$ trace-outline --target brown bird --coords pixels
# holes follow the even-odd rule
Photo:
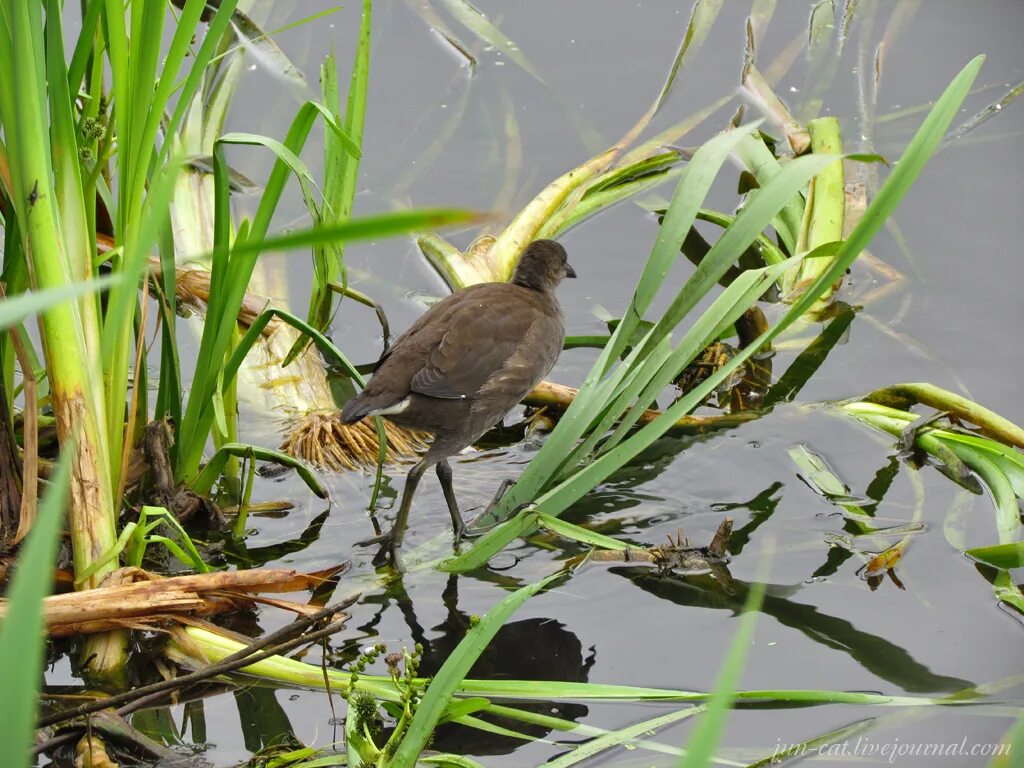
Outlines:
[[[457,291],[428,309],[381,357],[366,388],[345,404],[341,416],[343,423],[353,423],[365,417],[381,415],[404,427],[432,432],[435,438],[424,457],[408,472],[399,509],[390,532],[365,543],[388,543],[394,554],[404,534],[414,492],[423,473],[435,464],[457,539],[466,532],[452,486],[452,471],[447,459],[475,442],[506,415],[551,369],[561,351],[565,335],[563,315],[554,291],[565,277],[576,278],[563,246],[551,240],[537,240],[526,248],[509,283],[483,283]]]

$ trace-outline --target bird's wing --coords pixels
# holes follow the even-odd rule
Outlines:
[[[489,403],[514,403],[519,401],[551,370],[561,351],[564,335],[564,326],[559,318],[537,313],[524,331],[515,351],[504,363],[502,367],[491,375],[479,390],[479,402],[474,405],[474,411],[489,412],[494,406]]]
[[[374,365],[374,372],[380,369],[387,360],[392,357],[393,352],[397,349],[406,349],[410,347],[413,339],[421,335],[423,328],[430,328],[432,323],[437,319],[443,317],[450,312],[450,308],[445,301],[439,301],[431,306],[405,331],[392,341],[387,350],[385,350]]]
[[[478,391],[493,376],[504,369],[515,356],[528,331],[536,318],[536,313],[530,311],[511,313],[483,301],[470,301],[461,304],[449,318],[450,325],[429,352],[422,368],[413,375],[410,390],[418,394],[445,399],[461,399]]]

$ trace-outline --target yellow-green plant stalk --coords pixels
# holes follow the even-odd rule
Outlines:
[[[618,146],[604,151],[548,184],[509,224],[498,237],[486,235],[479,238],[463,253],[438,235],[432,233],[421,235],[417,240],[422,252],[454,291],[481,282],[503,282],[510,278],[520,255],[527,245],[539,236],[541,229],[556,215],[573,193],[580,190],[606,169],[622,151]]]
[[[901,409],[906,409],[915,404],[919,403],[940,411],[946,411],[955,416],[960,420],[972,423],[978,426],[983,434],[991,438],[1024,450],[1024,429],[997,413],[966,397],[929,383],[918,382],[895,384],[872,392],[863,397],[864,401]]]
[[[40,4],[16,1],[5,6],[7,23],[0,31],[0,76],[17,85],[3,90],[0,112],[11,165],[9,196],[18,219],[33,289],[40,290],[71,285],[92,275],[90,241],[87,237],[76,141],[65,72],[60,26],[55,20],[47,23],[47,51],[43,49],[43,18]],[[114,465],[105,435],[105,414],[99,376],[99,333],[93,295],[80,300],[63,302],[41,313],[39,322],[52,406],[60,442],[65,446],[74,435],[79,443],[72,471],[69,521],[75,570],[81,574],[101,560],[117,541],[113,490]],[[85,652],[91,669],[103,673],[120,668],[126,649],[124,633],[116,633],[91,639]],[[92,569],[91,575],[80,583],[81,589],[97,586],[117,567],[116,559]],[[61,12],[53,1],[47,7],[47,16]]]
[[[836,160],[819,173],[811,182],[802,226],[796,248],[797,253],[807,253],[825,244],[842,240],[846,199],[845,194],[843,162]],[[822,257],[802,260],[797,269],[786,275],[783,288],[786,300],[792,302],[830,268],[832,262],[831,258]],[[838,118],[831,116],[811,120],[807,127],[810,137],[812,152],[816,154],[833,154],[838,156],[843,152]],[[823,309],[831,300],[836,285],[822,295],[809,312],[813,314]]]

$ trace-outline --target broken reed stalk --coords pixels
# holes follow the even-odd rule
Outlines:
[[[822,245],[843,240],[846,199],[843,162],[837,159],[811,180],[805,212],[796,248],[797,253],[810,252]],[[783,287],[784,300],[793,303],[832,265],[832,258],[802,259],[797,269],[786,274]],[[831,116],[811,120],[807,127],[810,137],[810,145],[812,153],[842,155],[842,144],[838,118]],[[810,311],[817,314],[830,303],[834,287],[822,295]]]
[[[47,631],[53,636],[88,634],[127,627],[148,628],[175,618],[222,613],[253,601],[249,593],[272,592],[290,592],[315,588],[344,570],[344,565],[312,574],[305,574],[291,569],[261,569],[245,571],[218,572],[163,578],[136,568],[126,568],[112,574],[112,579],[128,580],[138,578],[143,580],[95,588],[86,601],[74,592],[46,597],[43,607]],[[0,601],[0,622],[7,613],[7,601]]]

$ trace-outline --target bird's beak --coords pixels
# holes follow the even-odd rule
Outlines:
[[[565,271],[566,277],[571,278],[575,278],[578,276],[572,266],[566,263],[565,267]]]

